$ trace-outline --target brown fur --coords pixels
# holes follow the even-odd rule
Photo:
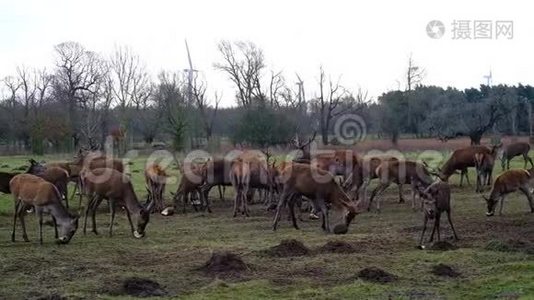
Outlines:
[[[476,192],[483,192],[483,185],[490,185],[491,183],[492,173],[495,161],[496,153],[489,153],[491,154],[483,153],[475,153],[475,166],[477,174],[476,188]]]
[[[447,215],[447,217],[455,240],[459,240],[451,219],[451,208],[450,204],[451,192],[449,184],[440,180],[438,180],[427,187],[426,189],[418,184],[423,200],[424,222],[419,244],[422,248],[424,235],[426,230],[428,220],[434,219],[434,226],[430,237],[429,242],[433,241],[435,231],[437,230],[437,238],[440,242],[440,221],[441,215],[444,211]]]
[[[54,221],[56,238],[58,238],[58,233],[57,229],[59,224],[61,235],[60,242],[64,243],[68,243],[76,231],[78,224],[78,218],[70,215],[67,210],[61,203],[61,195],[55,186],[51,183],[41,178],[31,174],[18,174],[10,182],[10,189],[13,195],[15,202],[15,210],[12,237],[12,241],[15,242],[15,229],[17,216],[19,217],[23,231],[23,239],[28,242],[24,220],[25,208],[34,206],[39,219],[39,238],[41,245],[43,240],[42,237],[43,213],[50,212]]]
[[[497,177],[492,187],[489,198],[484,197],[487,203],[487,215],[490,216],[494,215],[496,206],[500,200],[501,202],[499,214],[502,215],[503,206],[506,195],[519,190],[527,197],[532,212],[534,212],[534,201],[532,198],[530,191],[531,183],[534,176],[534,167],[529,170],[521,169],[513,169],[505,171]]]
[[[229,172],[232,162],[231,160],[221,159],[214,159],[216,160],[211,160],[206,163],[205,171],[203,173],[203,184],[201,188],[201,198],[205,209],[209,212],[211,211],[208,194],[212,187],[217,186],[231,186],[232,184],[230,178],[230,172]]]
[[[186,207],[187,203],[192,201],[191,197],[195,194],[199,197],[201,192],[201,187],[204,182],[205,175],[206,169],[206,164],[189,164],[185,167],[180,165],[180,171],[182,175],[178,188],[173,198],[174,206],[178,207],[179,200],[182,199],[183,205],[183,213],[186,213]],[[195,210],[198,209],[194,205]]]
[[[456,173],[456,171],[461,171],[460,186],[464,185],[463,184],[463,177],[465,176],[469,185],[469,179],[467,175],[467,169],[470,167],[475,167],[475,153],[481,153],[492,154],[496,152],[497,146],[492,147],[492,149],[485,146],[472,146],[464,148],[458,149],[453,152],[451,156],[445,163],[442,167],[439,173],[439,177],[444,181],[448,181],[449,177]]]
[[[402,184],[410,184],[412,189],[412,209],[415,209],[416,184],[421,184],[428,187],[432,182],[431,175],[424,165],[418,162],[410,161],[391,160],[382,162],[375,170],[376,175],[379,179],[380,183],[372,192],[370,197],[368,210],[370,210],[371,204],[374,198],[384,191],[391,183],[396,183],[399,187],[399,198],[402,199]],[[377,199],[376,209],[380,212],[380,201]]]
[[[531,167],[534,167],[534,164],[532,160],[528,155],[529,151],[530,151],[530,147],[529,143],[523,142],[515,142],[517,143],[512,143],[508,145],[504,148],[502,153],[501,164],[502,170],[504,170],[506,165],[507,170],[510,168],[509,163],[514,157],[522,155],[524,159],[524,169],[527,165],[527,161],[530,163]]]
[[[280,218],[281,209],[288,203],[290,210],[291,218],[293,222],[293,226],[298,229],[294,212],[294,200],[299,196],[304,196],[315,202],[315,206],[321,209],[323,218],[322,227],[328,233],[330,229],[328,215],[327,204],[329,204],[344,217],[344,226],[348,227],[355,215],[363,209],[358,205],[354,205],[335,180],[334,176],[328,172],[313,166],[306,164],[293,163],[283,170],[279,178],[283,183],[283,190],[278,204],[276,213],[273,224],[273,230],[276,230],[277,224]]]
[[[144,174],[146,187],[149,193],[149,199],[155,201],[154,210],[160,212],[164,209],[164,199],[163,197],[166,185],[167,175],[164,169],[162,169],[160,165],[156,164],[151,164],[146,167]]]
[[[115,213],[116,206],[124,207],[129,221],[132,233],[136,238],[143,237],[145,232],[145,228],[149,221],[150,211],[154,203],[152,200],[146,208],[140,204],[136,195],[129,177],[114,169],[104,168],[99,168],[86,172],[82,172],[81,176],[82,184],[86,194],[90,196],[90,200],[85,211],[84,230],[84,235],[86,230],[87,217],[90,211],[92,212],[93,232],[97,234],[95,217],[98,206],[105,199],[110,202],[110,219],[109,234],[111,237]],[[131,218],[132,216],[137,227],[135,229]]]

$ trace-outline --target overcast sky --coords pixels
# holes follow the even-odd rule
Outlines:
[[[410,52],[418,64],[426,69],[425,84],[462,88],[480,85],[491,68],[493,75],[493,83],[534,84],[534,30],[533,5],[526,1],[370,1],[365,4],[354,1],[245,1],[158,1],[94,0],[90,1],[0,0],[0,77],[13,74],[17,65],[53,67],[53,46],[64,41],[78,41],[90,50],[109,55],[117,44],[131,46],[141,57],[154,75],[161,70],[181,70],[188,66],[183,39],[187,38],[192,55],[194,67],[205,74],[211,91],[223,91],[223,106],[235,105],[233,87],[223,74],[213,68],[213,63],[220,59],[216,46],[221,39],[252,41],[264,50],[267,64],[270,69],[283,71],[288,81],[294,84],[296,71],[303,77],[308,98],[314,95],[320,65],[324,66],[326,72],[336,77],[342,74],[342,83],[350,89],[364,88],[375,98],[385,91],[395,89],[404,82],[403,76]],[[452,25],[453,20],[471,20],[471,28],[476,20],[489,20],[493,26],[492,39],[453,40]],[[445,26],[445,34],[439,39],[431,39],[425,30],[430,20],[441,20]],[[513,39],[496,38],[496,21],[513,21]]]

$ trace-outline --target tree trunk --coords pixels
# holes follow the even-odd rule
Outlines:
[[[328,145],[328,128],[323,128],[322,126],[321,131],[321,136],[323,145]]]
[[[476,133],[471,135],[470,134],[471,145],[480,145],[482,136],[482,134]]]
[[[393,144],[394,145],[396,146],[398,144],[399,134],[398,132],[394,132],[391,137],[391,140]]]

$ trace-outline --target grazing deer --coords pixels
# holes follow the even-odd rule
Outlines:
[[[39,229],[39,243],[43,243],[42,233],[43,221],[43,212],[51,213],[53,222],[54,222],[55,236],[59,243],[66,244],[70,241],[77,229],[78,225],[78,217],[69,214],[68,210],[61,204],[61,195],[55,186],[51,183],[39,177],[29,174],[20,174],[13,177],[10,183],[10,190],[14,196],[15,208],[12,236],[12,241],[15,242],[15,233],[17,217],[19,218],[22,228],[24,241],[28,242],[24,218],[25,208],[29,206],[33,206],[38,217]]]
[[[32,159],[29,159],[30,166],[26,173],[32,174],[42,178],[47,181],[55,185],[59,191],[65,201],[66,208],[69,209],[68,200],[68,189],[69,175],[67,171],[62,168],[56,167],[45,167],[39,163]]]
[[[164,200],[163,196],[164,194],[167,177],[166,172],[157,164],[151,164],[146,167],[144,174],[146,187],[149,192],[149,199],[155,202],[154,210],[161,212],[164,208]]]
[[[211,209],[208,195],[211,189],[215,186],[231,186],[230,173],[229,171],[231,166],[232,161],[224,159],[215,159],[207,162],[203,176],[200,197],[204,207],[204,209],[211,213]]]
[[[90,200],[85,211],[85,217],[83,230],[85,235],[88,214],[91,210],[92,224],[92,231],[97,235],[96,224],[96,210],[101,202],[105,199],[109,201],[110,213],[109,235],[112,236],[112,232],[115,214],[116,206],[124,207],[131,229],[132,233],[135,238],[140,238],[144,237],[146,227],[149,221],[150,213],[154,205],[154,201],[149,202],[146,207],[140,204],[136,195],[129,177],[114,169],[104,168],[98,168],[81,174],[82,186],[86,194],[90,196]],[[136,227],[134,228],[134,223],[135,221]]]
[[[491,183],[492,173],[494,165],[496,153],[495,152],[490,154],[484,153],[475,153],[475,166],[477,174],[476,188],[476,192],[483,192],[483,185],[490,185]]]
[[[438,179],[439,180],[426,187],[420,183],[416,184],[422,198],[423,205],[424,219],[423,228],[420,239],[419,246],[422,250],[424,248],[423,244],[423,240],[427,225],[428,220],[435,220],[429,242],[433,241],[434,234],[437,230],[437,238],[440,242],[440,222],[441,214],[445,212],[453,233],[455,240],[459,240],[451,219],[451,208],[450,203],[451,193],[449,184]]]
[[[410,184],[412,188],[412,209],[415,209],[415,200],[417,192],[416,184],[421,184],[425,186],[430,185],[433,181],[430,173],[423,164],[413,161],[408,161],[392,160],[382,162],[376,169],[375,171],[380,181],[379,185],[372,191],[369,202],[368,210],[370,210],[371,204],[374,198],[382,193],[391,183],[395,183],[399,185],[399,195],[402,195],[402,184]],[[380,202],[377,198],[376,207],[377,211],[380,212]]]
[[[521,142],[517,142],[508,145],[503,149],[501,159],[501,164],[502,170],[506,169],[510,169],[509,163],[514,157],[522,155],[524,159],[524,167],[526,170],[527,162],[528,161],[532,167],[534,167],[534,164],[532,160],[528,155],[529,151],[530,151],[530,147],[529,143]]]
[[[534,167],[529,170],[523,169],[511,169],[504,172],[498,176],[493,184],[489,197],[483,196],[487,203],[487,216],[493,216],[495,212],[495,208],[499,201],[501,202],[499,213],[499,215],[502,215],[504,200],[506,195],[519,190],[527,197],[531,209],[531,213],[534,213],[534,203],[529,189],[530,189],[534,173]]]
[[[472,146],[455,150],[450,157],[442,167],[438,174],[439,178],[444,181],[448,181],[449,177],[456,173],[457,170],[461,171],[460,176],[460,186],[464,185],[463,184],[463,177],[465,176],[468,184],[470,185],[467,171],[468,167],[475,167],[475,154],[478,153],[495,154],[499,148],[502,144],[495,145],[490,149],[485,146]]]
[[[278,203],[276,212],[273,223],[273,230],[276,230],[280,218],[281,210],[287,203],[289,207],[290,214],[294,228],[299,229],[296,220],[294,210],[295,201],[300,197],[303,196],[311,200],[322,212],[322,229],[327,232],[330,232],[330,228],[327,204],[329,204],[338,214],[343,216],[343,223],[338,225],[343,227],[339,233],[346,233],[350,224],[357,213],[361,211],[360,207],[361,201],[354,205],[335,180],[334,176],[328,172],[318,168],[305,164],[293,163],[283,170],[279,178],[283,184],[283,189]]]

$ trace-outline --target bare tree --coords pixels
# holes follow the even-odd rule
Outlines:
[[[321,133],[322,142],[325,146],[329,143],[328,136],[332,120],[341,115],[347,113],[353,113],[359,110],[363,107],[363,103],[367,101],[367,93],[365,93],[360,89],[355,97],[342,86],[339,79],[335,82],[330,79],[327,82],[324,70],[320,66],[319,89],[319,97],[314,102],[315,109],[319,119],[319,125]]]
[[[192,96],[195,103],[194,104],[199,112],[201,117],[206,138],[209,142],[211,138],[213,133],[213,129],[214,121],[218,111],[219,105],[221,98],[219,94],[215,93],[213,101],[206,96],[207,84],[205,80],[198,79],[198,74],[194,80],[191,90]]]
[[[425,76],[426,76],[426,72],[425,69],[418,66],[413,59],[412,55],[411,53],[408,60],[408,64],[406,74],[406,91],[412,91],[413,87],[421,83]]]
[[[220,70],[226,73],[237,88],[237,96],[238,104],[244,107],[250,107],[254,100],[266,101],[266,97],[262,90],[261,83],[260,84],[263,69],[265,68],[263,51],[251,42],[238,41],[236,42],[223,41],[218,44],[218,49],[222,56],[223,62],[214,64],[215,68]]]

